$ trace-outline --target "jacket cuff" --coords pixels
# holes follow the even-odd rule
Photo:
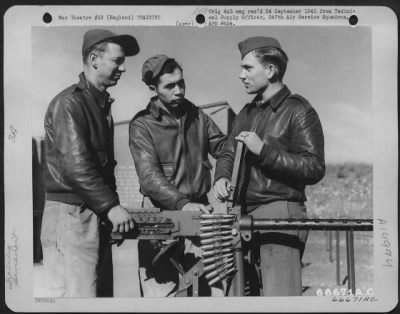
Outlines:
[[[264,144],[261,151],[259,157],[258,155],[259,162],[260,160],[261,165],[266,166],[268,166],[270,163],[271,159],[271,155],[273,152],[273,148],[269,145]]]
[[[107,215],[108,215],[108,212],[114,207],[120,205],[120,202],[118,198],[115,198],[108,206],[98,211],[98,215],[101,220],[106,222],[110,222]]]
[[[261,160],[265,160],[265,159],[268,155],[268,146],[264,144],[263,145],[263,146],[260,153],[259,157]]]
[[[190,200],[186,198],[182,199],[180,199],[176,204],[176,209],[178,210],[182,210],[182,209],[186,204],[190,202]]]
[[[222,178],[224,178],[230,181],[231,181],[231,178],[224,174],[219,174],[215,176],[214,175],[214,179],[213,186],[214,186],[216,182]]]
[[[218,165],[218,163],[217,162],[214,176],[214,185],[219,179],[224,178],[222,177],[229,179],[227,180],[231,180],[232,175],[233,174],[228,172],[230,171],[227,171],[226,167],[222,166],[223,165]]]

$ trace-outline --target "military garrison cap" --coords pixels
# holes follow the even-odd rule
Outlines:
[[[158,76],[162,69],[166,61],[173,59],[163,54],[158,54],[151,57],[144,62],[142,69],[142,80],[148,85],[150,85],[152,80]]]
[[[269,37],[258,36],[254,37],[251,37],[239,42],[238,46],[241,54],[242,59],[247,53],[256,49],[262,48],[273,47],[278,48],[282,50],[282,48],[278,40],[272,37]]]
[[[139,53],[140,49],[136,38],[130,35],[119,35],[112,32],[108,30],[102,29],[94,29],[87,31],[84,35],[82,49],[82,55],[85,56],[93,47],[95,45],[103,41],[108,40],[117,44],[121,46],[124,50],[126,56],[133,56]]]

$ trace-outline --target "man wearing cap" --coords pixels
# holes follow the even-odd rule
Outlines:
[[[212,120],[196,106],[185,98],[185,86],[182,67],[173,59],[165,55],[155,55],[144,62],[142,73],[142,78],[145,83],[154,94],[146,108],[135,116],[130,123],[129,143],[143,195],[151,202],[151,206],[159,207],[163,210],[197,211],[207,213],[211,210],[208,202],[207,195],[211,187],[211,165],[208,158],[208,154],[217,157],[225,141],[226,137]],[[151,265],[152,258],[158,253],[159,249],[152,247],[147,241],[139,241],[139,261],[142,291],[144,296],[164,296],[173,295],[177,287],[178,273],[167,258],[155,265]],[[182,245],[176,245],[177,249],[173,251],[178,262],[182,263],[185,268],[193,266],[194,260],[191,264],[190,259],[194,259],[202,252],[187,238]],[[205,281],[201,280],[204,289],[210,290]],[[204,290],[204,294],[211,293]],[[196,254],[187,254],[189,251]]]
[[[306,99],[291,92],[282,82],[288,59],[277,39],[269,37],[251,37],[239,43],[239,49],[242,56],[240,78],[248,94],[256,95],[254,99],[241,110],[234,122],[233,129],[220,155],[216,166],[214,190],[216,198],[222,201],[228,197],[234,157],[237,141],[244,142],[244,152],[242,166],[239,172],[238,192],[243,212],[257,218],[306,218],[305,195],[305,187],[321,180],[325,173],[324,152],[324,139],[321,124],[316,112]],[[253,238],[252,246],[259,255],[258,261],[261,273],[264,296],[284,296],[301,295],[302,290],[301,277],[301,257],[304,250],[307,232],[301,231],[274,231],[268,232],[256,233]]]
[[[79,76],[79,82],[65,89],[52,100],[45,115],[45,175],[46,201],[42,220],[41,239],[43,251],[43,263],[49,279],[49,293],[55,297],[95,297],[100,293],[98,270],[104,265],[103,261],[109,254],[110,247],[103,244],[103,234],[100,228],[103,223],[111,225],[113,230],[123,232],[134,228],[134,222],[126,209],[120,205],[115,182],[114,170],[115,164],[113,148],[113,124],[110,108],[112,100],[106,91],[108,87],[116,85],[125,69],[125,56],[134,56],[140,51],[135,37],[128,35],[119,35],[107,30],[95,29],[85,32],[82,49],[84,71]]]

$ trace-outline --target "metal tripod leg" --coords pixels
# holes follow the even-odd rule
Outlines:
[[[244,296],[245,279],[244,274],[243,250],[241,244],[240,233],[239,233],[235,236],[234,241],[235,245],[234,246],[234,252],[237,271],[232,279],[231,287],[233,294],[232,296]]]
[[[354,295],[355,291],[355,269],[354,248],[354,244],[353,231],[349,230],[347,231],[346,232],[346,241],[347,261],[348,282],[348,286],[349,290],[351,290]]]
[[[181,265],[177,263],[174,259],[170,258],[170,261],[180,273],[181,277],[179,281],[179,285],[178,290],[175,297],[184,297],[188,296],[188,290],[192,285],[192,297],[199,297],[199,278],[204,272],[204,265],[202,260],[198,261],[189,271],[185,272]]]

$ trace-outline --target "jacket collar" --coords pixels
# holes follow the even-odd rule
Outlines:
[[[160,100],[155,96],[156,97],[152,97],[148,106],[149,106],[150,113],[157,119],[159,119],[161,116],[161,107],[159,103]]]
[[[106,91],[102,92],[100,91],[91,84],[85,77],[84,73],[82,71],[79,76],[79,80],[78,87],[82,90],[88,90],[93,97],[96,101],[96,102],[100,107],[108,112],[111,104],[114,102],[114,99],[110,97],[109,93]]]
[[[287,86],[285,84],[281,89],[268,100],[264,102],[261,102],[260,97],[258,94],[253,100],[251,104],[254,106],[261,107],[265,107],[269,105],[270,105],[273,111],[276,111],[277,109],[283,102],[291,93]]]
[[[170,115],[171,115],[168,111],[163,108],[164,106],[156,95],[152,97],[148,106],[149,108],[150,113],[155,117],[153,118],[159,119],[163,114]],[[185,111],[185,113],[189,112],[189,111],[194,105],[189,101],[185,98],[183,104]]]

